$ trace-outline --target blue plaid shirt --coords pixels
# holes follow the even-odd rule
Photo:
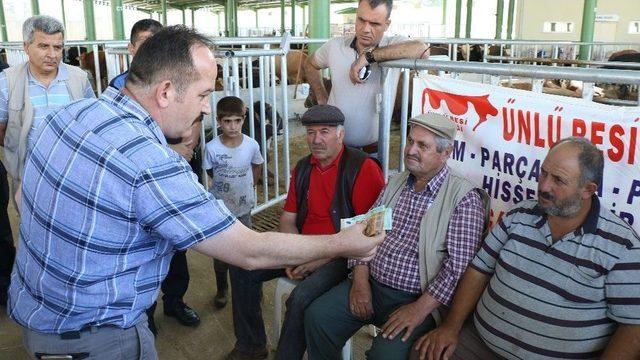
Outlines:
[[[10,287],[9,315],[24,327],[44,333],[58,333],[77,330],[89,325],[111,324],[125,328],[135,325],[157,297],[161,281],[166,275],[174,251],[186,249],[230,227],[236,220],[228,210],[198,183],[187,162],[178,154],[169,148],[159,126],[139,104],[114,88],[108,88],[99,99],[83,100],[71,103],[46,118],[35,140],[35,146],[25,165],[19,244]]]

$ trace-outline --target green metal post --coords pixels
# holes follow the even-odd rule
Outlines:
[[[296,2],[295,0],[291,0],[291,33],[294,37],[296,34],[295,30],[296,6]]]
[[[8,36],[6,26],[6,22],[4,10],[3,0],[0,0],[0,23],[2,39],[3,43],[8,41]]]
[[[303,36],[304,36],[308,35],[306,34],[305,33],[307,29],[308,20],[307,11],[307,6],[303,5],[302,6],[302,12],[303,12],[302,16],[303,32]]]
[[[225,11],[225,31],[228,37],[237,37],[237,0],[226,0]]]
[[[122,0],[111,0],[112,23],[114,39],[119,40],[124,40],[125,38],[124,28],[123,13]]]
[[[466,29],[465,36],[467,38],[471,38],[471,34],[472,16],[473,4],[473,0],[467,0],[466,15],[466,26],[465,31]]]
[[[447,0],[442,0],[442,19],[441,23],[444,25],[446,24],[447,6]],[[444,29],[446,30],[446,28]],[[446,33],[446,31],[444,32]]]
[[[195,28],[195,9],[191,8],[190,11],[191,9],[191,25],[194,30]]]
[[[162,19],[162,23],[165,27],[167,24],[167,0],[161,0]]]
[[[65,28],[66,30],[66,19],[65,4],[65,0],[61,0],[62,19],[62,21]]]
[[[180,10],[182,11],[182,25],[186,25],[186,20],[185,9]]]
[[[313,1],[309,1],[309,38],[328,38],[330,34],[330,0],[315,0]],[[315,52],[320,46],[319,44],[309,44],[310,53]]]
[[[31,0],[31,3],[32,15],[39,15],[40,13],[39,5],[39,1],[37,0]]]
[[[593,39],[595,23],[597,0],[584,0],[583,14],[582,19],[581,33],[580,42],[593,42]],[[580,60],[589,60],[591,50],[591,46],[587,45],[580,46],[579,57]]]
[[[514,22],[514,18],[515,0],[509,0],[508,8],[507,29],[507,39],[511,40],[512,38],[513,26]]]
[[[258,9],[254,9],[255,15],[255,25],[256,29],[259,28],[259,24]]]
[[[280,0],[280,13],[281,17],[280,32],[281,36],[283,36],[285,32],[285,0]]]
[[[96,39],[95,19],[94,16],[94,5],[93,0],[83,0],[83,5],[85,22],[85,26],[86,40],[91,41],[95,41]]]
[[[456,4],[455,23],[455,38],[460,38],[460,28],[461,16],[462,0],[456,0]]]
[[[501,39],[502,34],[503,20],[503,16],[504,0],[497,0],[496,24],[495,40],[496,39]]]

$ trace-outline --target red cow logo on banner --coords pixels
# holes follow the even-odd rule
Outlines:
[[[488,115],[494,116],[498,115],[498,109],[491,104],[488,99],[489,94],[483,95],[463,95],[440,91],[429,88],[425,88],[422,95],[422,106],[423,110],[428,95],[430,106],[434,109],[439,109],[442,100],[444,100],[450,112],[457,116],[467,113],[469,107],[468,104],[471,103],[479,117],[478,123],[474,126],[473,131],[475,131],[478,126],[487,120]]]

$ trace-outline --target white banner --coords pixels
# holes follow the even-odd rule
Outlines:
[[[458,131],[452,156],[448,163],[451,168],[466,176],[479,186],[486,190],[492,199],[492,224],[517,203],[525,199],[537,199],[537,182],[542,162],[552,144],[565,137],[580,136],[588,138],[604,152],[605,163],[603,184],[598,192],[601,202],[640,232],[640,155],[639,144],[640,108],[603,105],[579,99],[544,94],[432,76],[414,79],[412,114],[434,112],[446,115],[457,124]]]

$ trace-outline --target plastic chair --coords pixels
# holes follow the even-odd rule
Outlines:
[[[282,299],[285,295],[289,295],[297,285],[299,281],[292,280],[286,277],[282,277],[277,279],[275,294],[275,298],[274,302],[275,306],[273,324],[274,333],[273,335],[274,341],[277,345],[280,336],[281,324],[283,317],[282,310],[283,304]],[[342,360],[350,360],[352,352],[352,339],[349,339],[342,349]]]

